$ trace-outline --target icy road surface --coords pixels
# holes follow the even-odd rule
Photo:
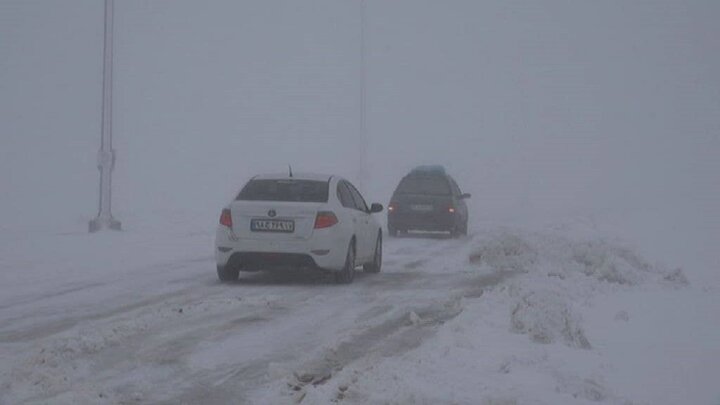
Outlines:
[[[644,302],[681,300],[687,308],[715,302],[710,291],[691,294],[683,271],[657,268],[623,247],[599,241],[576,240],[545,234],[497,231],[458,240],[414,237],[386,240],[384,266],[380,274],[359,273],[353,285],[333,285],[331,277],[312,272],[244,273],[237,284],[218,283],[212,258],[205,253],[212,242],[205,233],[172,240],[111,235],[95,240],[86,235],[47,236],[56,243],[39,258],[36,253],[37,235],[5,241],[2,299],[0,303],[0,403],[414,403],[505,404],[548,403],[675,403],[692,395],[702,403],[714,400],[713,380],[720,354],[715,343],[720,337],[714,312],[679,328],[696,328],[694,339],[684,333],[657,338],[655,350],[638,342],[667,326],[653,323],[653,307],[635,308],[636,295]],[[670,346],[692,345],[675,359],[649,361]],[[638,375],[679,361],[685,368],[658,374],[655,379]],[[628,375],[647,385],[641,389],[625,380]],[[646,350],[633,358],[633,347]],[[681,311],[669,323],[685,318]],[[640,364],[628,369],[626,361]]]
[[[503,281],[512,272],[478,274],[453,265],[464,262],[462,252],[468,241],[407,238],[387,241],[383,273],[375,275],[360,272],[352,285],[334,286],[331,277],[312,272],[244,273],[237,284],[218,283],[210,256],[143,268],[115,279],[76,283],[1,302],[0,342],[7,357],[2,363],[19,365],[7,377],[4,398],[30,401],[83,400],[195,402],[240,402],[275,376],[284,378],[283,371],[309,373],[324,376],[372,352],[395,355],[418,346],[437,325],[457,316],[461,297],[478,297],[482,291]],[[422,325],[412,327],[411,312],[423,319]],[[456,264],[446,259],[455,253],[459,259]],[[325,351],[331,347],[337,348],[329,357]]]

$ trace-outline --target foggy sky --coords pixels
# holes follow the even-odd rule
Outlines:
[[[632,212],[661,206],[669,212],[694,212],[701,217],[717,219],[720,136],[720,3],[713,1],[393,1],[367,0],[369,175],[364,190],[370,200],[386,203],[400,176],[415,164],[445,164],[466,191],[473,193],[473,213],[477,216],[534,217],[559,213]],[[360,10],[359,1],[174,1],[124,0],[116,2],[114,132],[118,161],[114,177],[114,210],[127,227],[163,211],[196,212],[214,222],[218,210],[250,176],[263,171],[282,171],[291,163],[296,171],[331,172],[357,180],[359,156]],[[98,175],[95,162],[99,142],[102,77],[103,1],[0,0],[0,226],[11,229],[83,230],[96,212]]]

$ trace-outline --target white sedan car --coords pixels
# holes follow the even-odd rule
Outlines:
[[[288,175],[260,175],[253,178],[244,186],[234,201],[223,209],[216,234],[215,253],[218,277],[222,281],[236,281],[240,271],[255,271],[282,268],[316,268],[333,272],[338,283],[349,283],[353,281],[356,267],[362,265],[367,272],[379,272],[382,264],[382,228],[374,215],[384,210],[381,204],[372,204],[369,208],[358,190],[348,181],[336,176],[324,175]]]

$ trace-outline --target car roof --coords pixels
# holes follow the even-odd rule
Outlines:
[[[322,181],[329,181],[333,176],[328,174],[306,173],[293,173],[292,177],[287,173],[267,173],[265,174],[259,174],[252,178],[255,180],[299,180]]]

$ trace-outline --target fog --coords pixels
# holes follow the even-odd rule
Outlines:
[[[542,1],[334,0],[115,0],[113,132],[117,161],[113,177],[113,211],[124,231],[88,234],[88,222],[97,216],[103,72],[104,0],[0,0],[0,403],[342,403],[574,404],[580,402],[671,404],[720,404],[717,377],[720,373],[720,92],[720,2],[713,0],[546,0]],[[295,172],[331,173],[351,180],[371,202],[387,204],[400,178],[417,165],[444,165],[466,194],[471,223],[465,227],[464,207],[435,204],[433,213],[454,220],[450,237],[383,232],[386,214],[373,215],[337,206],[264,220],[255,213],[278,214],[254,201],[237,202],[218,224],[220,213],[249,178],[263,172],[285,172],[290,164]],[[365,54],[361,45],[363,3],[365,8]],[[425,202],[409,209],[425,213]]]
[[[717,215],[720,136],[720,51],[719,4],[713,1],[647,2],[367,1],[367,141],[360,138],[360,1],[126,1],[116,3],[114,134],[118,159],[114,177],[114,213],[129,231],[140,222],[163,221],[163,211],[206,217],[210,229],[220,208],[250,176],[260,172],[287,170],[336,173],[359,183],[369,199],[386,203],[400,176],[416,164],[443,164],[473,196],[474,218],[538,219],[569,215],[625,215],[659,208],[667,216],[691,212],[698,224]],[[88,0],[46,1],[4,0],[0,1],[0,187],[3,191],[0,224],[14,230],[83,231],[97,210],[96,150],[99,144],[102,67],[103,4]],[[362,143],[367,142],[367,175],[359,179]]]

